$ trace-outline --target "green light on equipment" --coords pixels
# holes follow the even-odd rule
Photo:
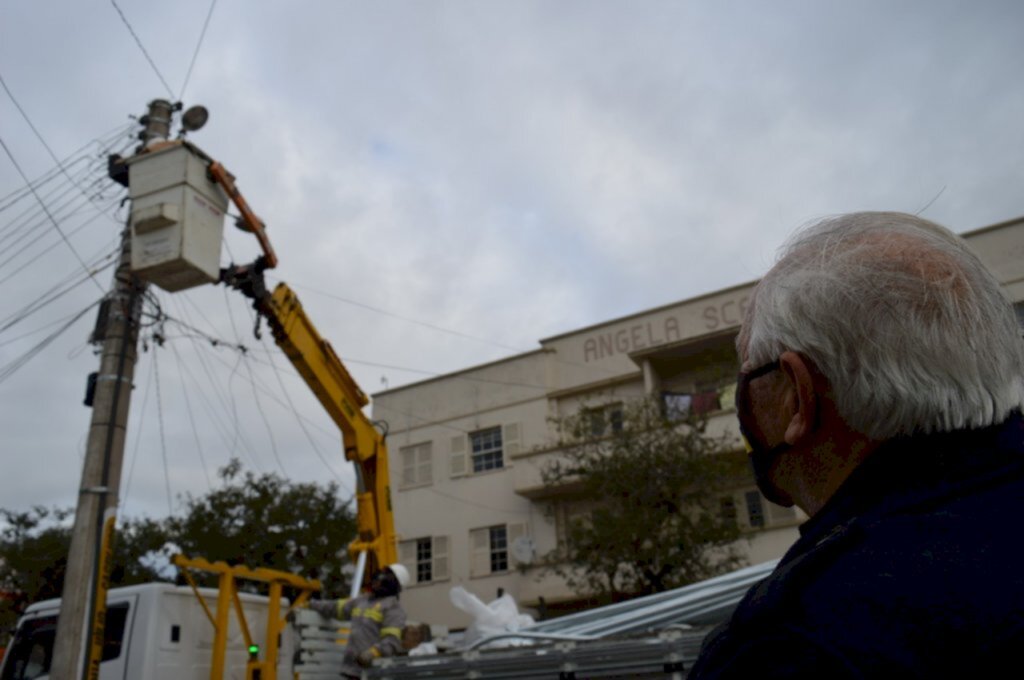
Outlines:
[[[248,651],[250,655],[256,657],[259,653],[259,645],[253,644],[248,647]]]

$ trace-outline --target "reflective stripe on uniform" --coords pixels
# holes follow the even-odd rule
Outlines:
[[[373,607],[369,607],[363,610],[362,615],[380,624],[383,620],[383,613],[378,604]]]
[[[401,629],[396,627],[383,627],[380,632],[382,638],[388,636],[392,636],[401,639]]]
[[[336,603],[336,618],[342,619],[343,615],[343,608],[350,598],[345,598],[341,599],[338,599]]]

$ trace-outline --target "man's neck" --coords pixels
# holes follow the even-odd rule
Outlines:
[[[811,457],[805,458],[795,485],[794,502],[810,517],[815,516],[855,470],[880,444],[854,432],[846,431],[833,436],[813,448]]]

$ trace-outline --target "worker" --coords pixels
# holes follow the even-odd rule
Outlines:
[[[736,678],[902,678],[1005,677],[1018,663],[1018,650],[1024,647],[1024,545],[1015,532],[1015,519],[1024,507],[1024,347],[1015,314],[995,279],[960,237],[927,220],[900,213],[857,213],[826,219],[797,233],[755,291],[736,343],[741,362],[735,406],[759,487],[767,498],[783,506],[800,506],[809,517],[797,541],[765,580],[751,588],[728,621],[707,636],[689,680]]]
[[[398,655],[403,651],[401,637],[406,615],[399,601],[400,591],[410,583],[409,571],[402,564],[392,564],[377,572],[370,581],[370,593],[349,599],[327,600],[311,600],[309,607],[326,617],[350,621],[351,625],[343,660],[342,677],[361,678],[361,668],[369,667],[376,658]]]

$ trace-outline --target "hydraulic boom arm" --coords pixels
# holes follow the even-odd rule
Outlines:
[[[305,312],[295,293],[285,283],[279,283],[272,294],[267,291],[263,271],[276,265],[277,260],[266,236],[263,224],[249,208],[230,175],[214,161],[209,168],[211,178],[222,185],[241,213],[241,227],[257,236],[264,254],[252,264],[231,267],[221,271],[221,281],[238,290],[253,300],[253,306],[261,318],[266,320],[275,339],[341,431],[345,455],[355,466],[357,477],[357,537],[349,546],[349,553],[355,562],[361,554],[367,554],[371,561],[369,573],[397,561],[397,546],[391,502],[387,451],[384,434],[361,411],[370,401],[349,373],[327,340],[323,339]]]

